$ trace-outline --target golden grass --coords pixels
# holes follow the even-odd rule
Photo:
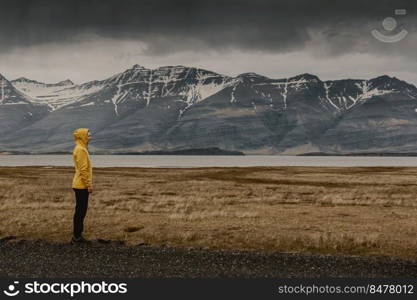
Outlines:
[[[383,255],[407,258],[417,258],[417,241],[415,237],[417,230],[417,168],[384,168],[374,167],[352,168],[308,167],[254,167],[250,168],[206,168],[184,169],[120,168],[95,168],[94,173],[95,190],[90,199],[88,213],[85,222],[85,237],[93,239],[99,238],[123,240],[128,244],[146,243],[160,245],[239,249],[252,249],[358,255]],[[64,167],[1,167],[0,172],[0,236],[16,235],[20,238],[67,241],[71,238],[74,197],[71,185],[73,169]]]

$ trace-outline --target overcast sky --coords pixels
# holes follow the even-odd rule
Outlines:
[[[150,68],[169,65],[182,65],[202,68],[232,76],[247,72],[255,72],[273,78],[282,78],[302,73],[313,73],[322,79],[359,78],[370,78],[384,74],[397,77],[417,85],[417,1],[314,0],[289,0],[183,1],[173,0],[167,1],[97,0],[0,0],[0,73],[10,80],[22,76],[44,82],[57,82],[68,78],[77,83],[106,78],[137,64]],[[397,43],[384,43],[374,38],[370,32],[375,28],[389,37],[407,29],[408,35]],[[393,17],[397,22],[397,27],[391,31],[384,30],[382,23],[386,17]],[[406,9],[407,15],[395,15],[395,9]]]

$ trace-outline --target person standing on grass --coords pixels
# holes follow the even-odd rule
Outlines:
[[[73,236],[70,243],[90,243],[82,235],[84,227],[84,219],[87,212],[89,194],[93,193],[92,175],[92,166],[88,150],[88,144],[91,138],[90,130],[86,128],[78,128],[73,133],[75,142],[75,146],[73,152],[73,157],[75,172],[73,179],[72,187],[75,193],[76,205],[73,220]]]

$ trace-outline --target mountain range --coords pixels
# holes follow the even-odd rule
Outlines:
[[[95,153],[106,153],[160,151],[213,148],[232,151],[240,151],[246,154],[279,154],[290,155],[316,152],[335,154],[344,154],[373,152],[378,153],[406,153],[417,152],[417,87],[399,79],[385,75],[370,79],[321,80],[316,76],[308,73],[281,79],[274,79],[254,73],[244,73],[234,77],[227,76],[203,69],[181,66],[167,66],[151,69],[135,64],[130,69],[106,79],[77,84],[69,80],[48,84],[25,78],[9,81],[0,74],[0,151],[18,151],[36,153],[70,151],[73,146],[72,131],[80,127],[88,127],[94,135],[89,147]]]

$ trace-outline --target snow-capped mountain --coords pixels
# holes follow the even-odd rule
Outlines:
[[[31,98],[17,90],[7,79],[0,74],[0,125],[0,138],[6,134],[27,126],[38,120],[48,114],[48,110],[47,106],[39,105],[31,102]]]
[[[3,105],[8,105],[29,104],[30,102],[30,97],[28,97],[24,94],[18,91],[11,82],[10,82],[4,77],[0,74],[0,103]]]
[[[120,115],[120,107],[127,106],[128,102],[144,103],[146,107],[155,99],[170,97],[179,97],[178,101],[184,102],[185,106],[181,113],[194,104],[206,98],[219,91],[234,81],[232,78],[201,69],[189,68],[182,66],[167,66],[152,70],[135,64],[133,67],[104,81],[100,82],[102,89],[90,97],[86,97],[81,101],[75,102],[66,108],[81,105],[85,106],[92,105],[98,105],[101,103],[113,103],[115,115]]]
[[[53,84],[42,83],[40,82],[22,77],[11,81],[14,87],[32,98],[32,102],[49,106],[51,110],[54,110],[77,101],[84,96],[97,91],[103,87],[99,82],[93,82],[80,85],[76,85],[69,79]]]
[[[103,81],[92,81],[77,86],[69,81],[52,84],[45,84],[25,79],[14,80],[13,84],[21,95],[28,94],[27,101],[49,105],[51,111],[38,120],[0,139],[0,148],[7,149],[27,148],[33,151],[69,151],[73,144],[71,133],[77,127],[89,127],[94,135],[93,150],[120,151],[136,151],[218,147],[227,150],[234,150],[256,154],[293,154],[318,151],[339,153],[363,151],[417,151],[417,87],[387,75],[367,80],[357,79],[322,81],[317,76],[307,73],[284,79],[273,79],[254,73],[244,73],[234,77],[227,76],[203,69],[181,66],[168,66],[152,69],[136,65]]]

